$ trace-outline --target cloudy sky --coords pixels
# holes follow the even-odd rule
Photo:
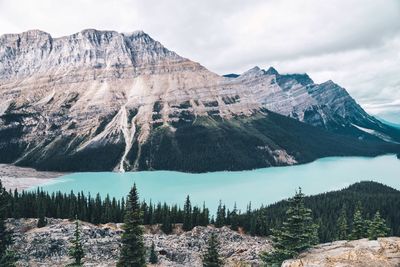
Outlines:
[[[334,0],[330,1],[312,0],[297,1],[287,0],[206,0],[198,1],[176,0],[56,0],[0,0],[0,34],[20,32],[30,29],[39,29],[49,32],[55,37],[71,34],[87,28],[128,32],[141,29],[146,32],[172,50],[183,56],[199,62],[211,70],[220,74],[231,73],[240,73],[256,65],[265,68],[273,66],[281,73],[306,72],[317,82],[322,82],[330,79],[345,87],[356,100],[368,111],[394,121],[400,122],[400,0]]]

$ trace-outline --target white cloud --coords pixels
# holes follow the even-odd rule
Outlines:
[[[57,0],[0,0],[0,33],[19,32],[35,28],[49,32],[54,36],[68,35],[86,28],[109,29],[125,32],[141,29],[179,54],[201,63],[216,73],[242,72],[255,65],[266,68],[272,65],[282,72],[308,72],[317,83],[330,79],[344,86],[369,112],[378,113],[399,109],[400,92],[400,2],[396,0],[339,0],[331,1],[309,0],[298,1],[286,0],[254,0],[250,1],[229,0],[210,0],[196,1],[174,0],[117,0]]]

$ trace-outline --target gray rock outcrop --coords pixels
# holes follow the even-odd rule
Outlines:
[[[371,240],[365,239],[350,241],[338,241],[331,243],[323,244],[319,245],[300,255],[298,259],[285,261],[282,265],[282,267],[315,267],[319,266],[332,267],[396,267],[400,266],[400,237],[389,237],[387,238],[378,238],[378,240]]]
[[[216,233],[220,244],[220,253],[226,266],[236,267],[243,266],[262,266],[259,256],[260,252],[271,250],[271,243],[268,238],[253,237],[233,231],[226,227],[216,228],[211,226],[205,227],[195,227],[192,231],[183,232],[178,225],[174,230],[174,234],[166,235],[161,232],[159,226],[146,226],[144,238],[146,247],[150,247],[153,241],[155,245],[155,249],[159,256],[159,266],[175,266],[182,267],[187,266],[194,267],[201,266],[201,256],[206,247],[206,243],[211,233]],[[338,241],[318,245],[301,254],[295,259],[285,261],[281,267],[395,267],[400,266],[400,237],[388,237],[375,240],[362,239],[351,241]],[[68,251],[75,227],[73,222],[60,219],[48,219],[48,226],[41,228],[36,227],[37,219],[9,219],[7,225],[10,230],[14,231],[14,249],[20,258],[17,266],[22,267],[55,266],[64,266],[72,262],[68,255]],[[86,255],[84,259],[84,266],[115,266],[119,254],[120,244],[120,236],[122,232],[120,224],[107,224],[96,226],[89,223],[81,222],[81,228],[83,244]]]
[[[206,247],[206,243],[212,232],[217,234],[221,249],[220,253],[227,266],[237,266],[244,264],[255,266],[259,266],[260,262],[258,256],[261,251],[270,250],[270,242],[265,238],[253,237],[233,231],[226,227],[218,228],[210,227],[195,227],[192,231],[182,232],[177,228],[175,233],[168,235],[163,234],[158,227],[146,227],[144,238],[146,247],[149,248],[152,241],[159,256],[159,266],[201,266],[201,256]],[[37,219],[9,219],[8,226],[13,231],[14,243],[13,249],[18,253],[19,259],[18,266],[30,267],[43,266],[64,266],[72,261],[68,256],[68,251],[75,227],[74,223],[67,220],[57,219],[49,219],[48,226],[41,228],[36,227]],[[83,244],[86,255],[84,259],[84,266],[115,266],[119,254],[121,229],[119,224],[108,224],[96,226],[82,221],[81,228]]]

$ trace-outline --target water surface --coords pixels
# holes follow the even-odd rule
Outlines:
[[[104,197],[108,192],[109,196],[120,198],[126,195],[134,182],[138,187],[141,199],[164,202],[182,204],[186,195],[190,195],[192,202],[201,206],[203,202],[214,212],[220,199],[231,209],[236,201],[239,209],[245,210],[247,204],[251,201],[253,207],[258,207],[262,204],[270,204],[293,195],[297,187],[302,187],[304,194],[315,194],[343,188],[358,181],[369,180],[380,182],[400,190],[400,160],[393,155],[387,155],[374,158],[356,157],[333,157],[320,159],[312,163],[296,166],[265,168],[247,171],[229,172],[216,172],[197,174],[184,173],[171,171],[151,171],[120,173],[110,172],[90,172],[69,174],[56,179],[43,186],[43,189],[52,192],[60,190],[67,193],[72,190],[76,192],[80,191],[89,192],[93,195],[98,192]]]

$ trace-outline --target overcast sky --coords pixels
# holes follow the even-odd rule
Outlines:
[[[256,65],[262,68],[273,66],[281,73],[306,72],[317,82],[322,82],[330,79],[346,88],[355,99],[368,111],[374,114],[386,114],[386,118],[400,122],[400,0],[334,0],[330,1],[312,0],[242,0],[203,0],[199,1],[177,0],[54,0],[0,0],[0,33],[16,33],[32,29],[39,29],[50,33],[55,37],[72,34],[87,28],[125,32],[143,30],[170,49],[183,56],[199,62],[211,70],[220,74],[231,73],[240,73]]]

